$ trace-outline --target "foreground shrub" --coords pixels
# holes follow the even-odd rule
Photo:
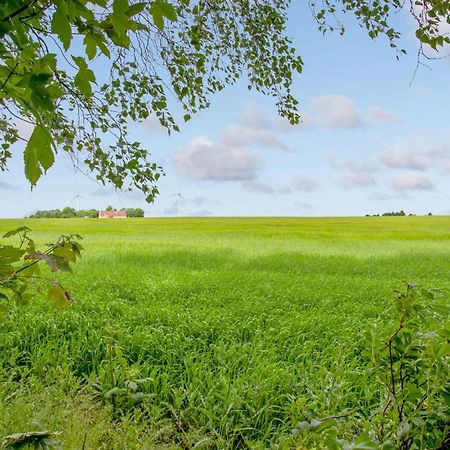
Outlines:
[[[379,388],[379,403],[367,416],[355,420],[356,414],[345,412],[339,416],[300,422],[293,433],[307,439],[307,434],[311,432],[322,432],[326,434],[327,445],[331,449],[399,449],[403,450],[416,449],[446,449],[450,447],[450,368],[449,364],[450,344],[450,319],[448,306],[438,303],[440,292],[434,289],[428,290],[413,284],[407,284],[405,290],[397,292],[393,311],[389,337],[381,338],[376,329],[366,334],[369,350],[366,355],[368,362],[368,377],[375,378]],[[339,438],[339,421],[353,415],[354,424],[361,430],[358,438],[351,442]]]

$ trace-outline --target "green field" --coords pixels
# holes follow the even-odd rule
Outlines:
[[[27,306],[10,307],[8,320],[0,326],[0,436],[40,428],[63,432],[59,437],[65,449],[195,448],[326,448],[319,433],[293,437],[292,432],[299,421],[352,412],[338,423],[343,438],[356,434],[354,418],[368,414],[379,401],[379,388],[367,372],[365,331],[375,324],[382,330],[388,325],[393,292],[404,280],[430,287],[450,288],[450,217],[372,217],[368,218],[272,218],[81,220],[0,220],[0,234],[23,224],[31,228],[35,239],[43,245],[63,233],[81,233],[85,251],[73,274],[61,277],[77,301],[61,311],[42,295]],[[121,389],[117,395],[104,395],[114,387]]]

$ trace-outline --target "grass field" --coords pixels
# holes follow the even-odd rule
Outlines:
[[[71,275],[62,277],[77,301],[61,311],[44,298],[38,298],[26,307],[12,307],[8,321],[0,326],[0,436],[40,428],[63,432],[59,438],[65,449],[204,448],[326,448],[319,433],[304,437],[293,437],[292,432],[299,421],[353,411],[339,423],[342,437],[354,435],[354,417],[367,415],[379,400],[379,388],[366,372],[364,332],[372,325],[387,326],[393,291],[406,279],[430,287],[450,288],[450,217],[374,217],[366,218],[274,218],[82,220],[0,220],[0,234],[25,223],[42,244],[65,232],[83,234],[84,255]]]

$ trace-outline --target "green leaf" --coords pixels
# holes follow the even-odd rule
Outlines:
[[[0,245],[0,277],[4,277],[14,273],[15,269],[12,264],[17,263],[21,259],[25,252],[26,251],[12,246],[6,246]]]
[[[25,173],[26,177],[30,182],[32,186],[35,186],[43,171],[45,172],[54,164],[54,154],[52,148],[54,145],[53,139],[50,133],[44,125],[38,124],[34,129],[32,134],[26,146],[24,153],[24,159]]]
[[[177,19],[177,14],[175,9],[172,4],[163,0],[160,0],[160,4],[163,11],[163,15],[168,19],[171,21],[176,21]]]
[[[66,245],[62,245],[56,248],[53,252],[54,255],[59,257],[68,262],[75,262],[76,258],[76,254],[73,250],[72,245],[68,244]]]
[[[33,252],[26,255],[25,259],[35,261],[45,261],[51,270],[53,272],[60,271],[67,272],[71,271],[69,264],[69,260],[62,256],[56,255],[49,253]]]
[[[95,83],[96,80],[93,72],[88,66],[84,58],[80,57],[72,56],[72,58],[79,68],[78,72],[74,79],[76,85],[84,96],[89,97],[92,95],[91,83]]]
[[[0,260],[2,263],[11,264],[19,261],[24,254],[25,250],[11,246],[6,246],[0,245]]]
[[[449,356],[450,356],[450,343],[443,343],[439,348],[438,353],[438,357]]]
[[[151,3],[150,12],[152,16],[155,25],[162,31],[164,27],[164,17],[174,22],[177,18],[177,14],[175,9],[173,5],[164,0],[156,0]]]
[[[86,53],[89,59],[91,60],[95,57],[97,52],[97,48],[99,48],[105,56],[110,57],[110,52],[105,42],[105,38],[103,34],[95,32],[97,33],[90,33],[86,35],[83,41],[86,47]]]
[[[127,17],[131,17],[143,11],[145,8],[147,4],[146,2],[139,2],[131,5],[130,6],[126,12]]]
[[[66,295],[66,291],[65,290],[62,286],[55,282],[53,282],[48,291],[48,298],[53,301],[54,301],[57,306],[61,309],[65,307],[68,299]]]
[[[129,9],[129,7],[128,0],[114,0],[113,3],[113,12],[117,14],[122,14],[126,13]]]
[[[60,40],[63,44],[65,50],[69,50],[70,45],[72,37],[72,31],[70,22],[67,15],[64,11],[68,7],[64,8],[60,5],[57,9],[53,16],[51,24],[51,31],[56,34],[57,34]],[[65,2],[61,3],[66,7]]]
[[[21,226],[4,234],[2,238],[6,238],[22,233],[22,232],[26,233],[31,231],[32,230],[25,226]]]
[[[95,39],[92,34],[87,34],[84,39],[83,41],[86,47],[86,53],[89,59],[91,60],[96,56],[97,50],[97,44]]]

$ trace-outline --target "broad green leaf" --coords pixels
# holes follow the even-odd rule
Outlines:
[[[26,251],[12,246],[6,246],[0,245],[0,277],[7,277],[13,273],[17,269],[12,265],[20,261],[25,252]]]
[[[59,257],[69,262],[75,262],[76,258],[76,254],[73,252],[72,247],[69,243],[68,245],[60,246],[56,248],[53,252],[54,255]]]
[[[147,5],[147,3],[145,2],[139,2],[131,5],[130,6],[126,12],[127,17],[131,17],[143,11]]]
[[[86,53],[89,59],[91,60],[96,56],[97,50],[97,43],[93,35],[94,34],[87,34],[84,39],[83,41],[86,47]]]
[[[68,299],[66,295],[66,291],[65,290],[62,286],[57,283],[53,282],[48,291],[48,298],[55,302],[56,305],[61,309],[65,307]]]
[[[105,41],[105,37],[100,33],[90,33],[85,35],[84,41],[83,41],[86,47],[86,53],[89,59],[91,60],[96,56],[97,52],[98,47],[105,56],[110,57],[110,52],[107,46]]]
[[[48,253],[34,252],[26,255],[25,259],[33,261],[45,261],[51,270],[55,272],[59,270],[65,272],[70,272],[71,270],[69,265],[69,261],[65,258],[58,255],[52,253]]]
[[[177,20],[177,14],[175,9],[172,4],[164,0],[159,0],[160,6],[162,10],[165,17],[171,21],[173,21]]]
[[[93,72],[88,66],[84,58],[80,57],[72,56],[72,58],[79,68],[77,75],[75,77],[74,81],[76,85],[84,96],[89,97],[92,95],[91,83],[95,83],[96,80]]]
[[[24,159],[25,173],[26,177],[30,182],[32,186],[35,186],[43,171],[45,172],[54,164],[54,154],[52,148],[54,144],[53,138],[45,126],[41,124],[36,125],[24,151]]]
[[[171,21],[175,21],[177,18],[177,14],[175,9],[172,4],[164,0],[156,0],[151,3],[150,12],[152,16],[154,22],[157,27],[162,31],[164,27],[164,17]]]
[[[16,247],[10,246],[6,246],[0,245],[0,263],[8,264],[12,264],[18,262],[22,257],[25,253],[25,250]]]
[[[128,11],[130,7],[129,8],[128,0],[114,0],[113,3],[113,13],[116,14],[124,14]]]
[[[30,228],[29,228],[25,226],[21,226],[4,234],[3,237],[3,238],[7,238],[21,233],[24,232],[29,232],[31,231]]]
[[[52,18],[51,27],[52,32],[58,35],[59,38],[63,44],[65,50],[69,49],[72,37],[72,31],[70,22],[62,6],[58,6],[58,7]],[[62,3],[65,4],[65,2]]]
[[[112,13],[110,16],[110,21],[114,28],[117,34],[121,37],[125,34],[126,34],[128,23],[128,17],[123,13]]]
[[[163,11],[159,3],[161,3],[158,1],[153,1],[150,8],[150,13],[152,16],[154,24],[156,25],[158,29],[163,30],[164,26]]]

